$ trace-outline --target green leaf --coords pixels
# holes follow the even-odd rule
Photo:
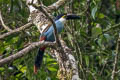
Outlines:
[[[24,73],[25,72],[26,72],[27,67],[25,66],[20,69],[20,71]]]
[[[104,14],[100,13],[98,17],[101,19],[102,19],[106,16]]]
[[[0,71],[3,71],[5,69],[2,67],[0,67]]]
[[[49,67],[47,68],[51,71],[57,71],[57,69],[53,67]]]
[[[110,35],[108,34],[104,34],[104,37],[109,40],[111,39]]]
[[[98,35],[102,33],[102,30],[100,26],[96,27],[93,27],[92,29],[92,33],[93,37],[97,37]]]
[[[102,39],[98,39],[98,41],[97,42],[100,47],[102,46]]]
[[[89,57],[87,56],[85,56],[86,65],[89,66]]]
[[[92,10],[91,14],[93,18],[94,19],[95,19],[95,15],[97,11],[97,6],[95,6]]]

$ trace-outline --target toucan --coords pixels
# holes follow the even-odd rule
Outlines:
[[[80,19],[81,18],[77,15],[73,14],[69,14],[63,13],[65,14],[61,14],[57,16],[54,20],[56,25],[57,31],[59,33],[63,30],[65,22],[66,22],[66,20],[76,19]],[[47,41],[54,42],[55,40],[54,32],[54,28],[52,24],[51,24],[47,30],[41,34],[40,39],[40,41],[44,41],[42,40]],[[34,73],[37,74],[38,70],[40,67],[42,63],[43,58],[45,49],[47,48],[43,46],[44,47],[39,48],[38,53],[35,59],[34,68]]]

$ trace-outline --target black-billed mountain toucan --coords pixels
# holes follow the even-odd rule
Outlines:
[[[58,34],[59,33],[60,33],[64,27],[64,22],[65,24],[66,20],[75,19],[80,19],[80,17],[76,15],[72,14],[62,14],[58,15],[55,19],[55,22]],[[40,41],[44,41],[43,40],[45,41],[50,41],[51,42],[55,41],[54,32],[54,30],[53,25],[50,25],[49,29],[41,34]],[[46,47],[41,47],[39,50],[37,55],[35,59],[34,69],[34,73],[37,74],[37,70],[39,69],[43,59],[44,52]]]

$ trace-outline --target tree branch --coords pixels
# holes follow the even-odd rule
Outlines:
[[[71,1],[69,0],[58,0],[58,1],[49,6],[48,7],[50,11],[56,10],[61,6],[65,4],[65,3]]]
[[[13,34],[18,33],[23,30],[31,26],[32,24],[32,22],[30,22],[28,23],[23,26],[21,26],[21,27],[11,31],[3,34],[1,36],[0,34],[0,39],[2,39],[8,36]]]
[[[3,22],[1,11],[0,12],[0,20],[3,27],[8,31],[12,31],[9,27],[5,25],[4,20]]]
[[[13,61],[21,57],[22,57],[31,51],[35,49],[35,48],[41,46],[39,47],[46,46],[54,46],[55,44],[55,42],[44,42],[38,41],[40,42],[34,42],[32,43],[27,47],[23,49],[15,54],[12,55],[0,60],[0,66],[1,66],[11,61]]]
[[[118,56],[120,43],[120,38],[118,38],[116,49],[115,59],[113,65],[113,69],[112,73],[111,80],[114,80],[117,67],[118,60]]]

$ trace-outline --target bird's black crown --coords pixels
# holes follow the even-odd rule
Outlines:
[[[67,15],[68,14],[65,13],[61,14],[55,17],[55,21],[60,19],[62,17]]]
[[[75,19],[79,19],[81,18],[77,15],[73,14],[69,14],[63,13],[65,14],[61,14],[57,16],[56,15],[55,21],[60,19],[62,17],[66,19],[66,20]]]

